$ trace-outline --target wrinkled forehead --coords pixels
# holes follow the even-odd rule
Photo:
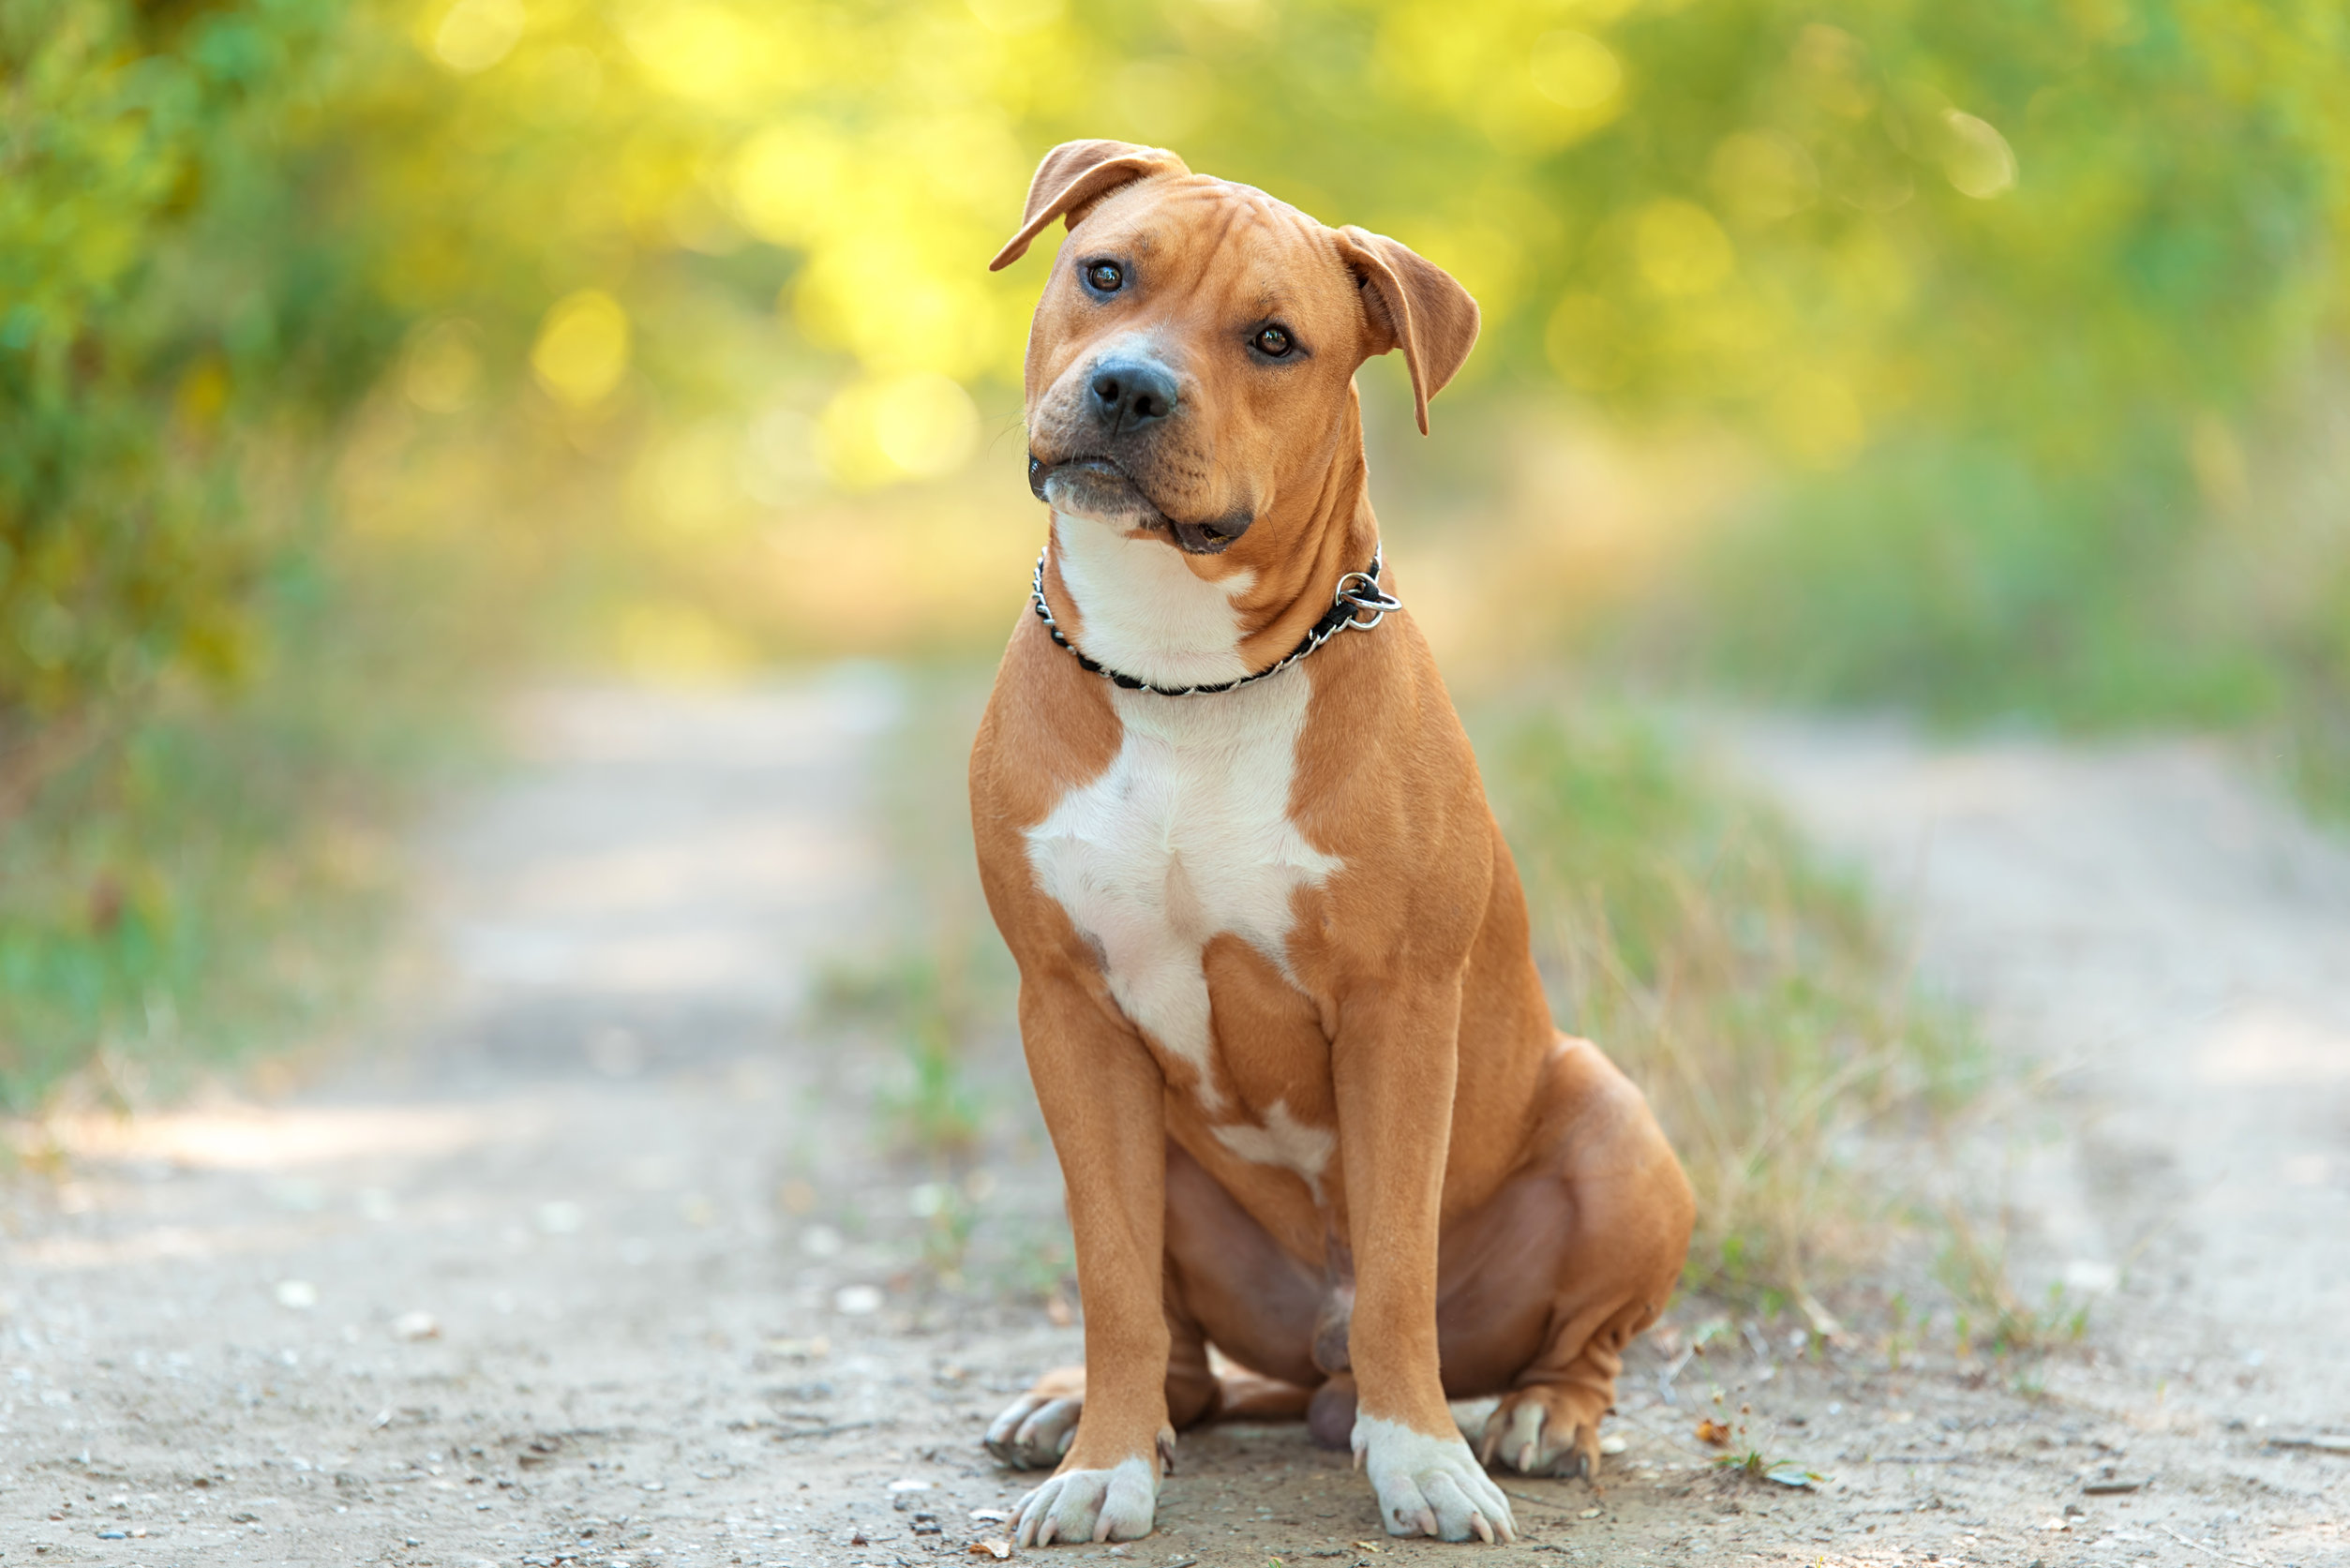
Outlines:
[[[1249,186],[1195,175],[1142,182],[1110,194],[1081,224],[1065,249],[1076,261],[1113,255],[1130,263],[1142,294],[1163,301],[1190,298],[1248,316],[1284,320],[1299,327],[1354,319],[1357,312],[1355,280],[1340,258],[1330,230],[1295,208]]]

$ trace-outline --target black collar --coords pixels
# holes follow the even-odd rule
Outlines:
[[[1314,651],[1341,630],[1368,631],[1376,627],[1387,613],[1402,608],[1400,601],[1378,587],[1383,562],[1376,547],[1368,571],[1346,573],[1339,581],[1331,605],[1292,651],[1270,666],[1226,681],[1178,687],[1162,686],[1105,667],[1072,644],[1055,622],[1044,593],[1043,577],[1048,546],[1040,549],[1032,581],[1032,608],[1056,644],[1070,653],[1084,669],[1108,679],[1121,689],[1150,692],[1168,696],[1184,696],[1225,692],[1278,674]]]

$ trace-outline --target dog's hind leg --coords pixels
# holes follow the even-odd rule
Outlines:
[[[1294,1258],[1185,1150],[1169,1143],[1166,1295],[1169,1327],[1175,1343],[1168,1391],[1171,1412],[1179,1428],[1215,1419],[1289,1420],[1304,1417],[1326,1376],[1313,1357],[1314,1333],[1326,1298],[1326,1283],[1315,1270]]]
[[[1544,1153],[1445,1238],[1438,1314],[1448,1391],[1458,1396],[1503,1393],[1481,1438],[1480,1459],[1533,1474],[1597,1474],[1600,1421],[1611,1407],[1624,1350],[1663,1310],[1683,1266],[1694,1215],[1689,1186],[1638,1091],[1587,1042],[1563,1040],[1546,1086]]]
[[[1199,1325],[1185,1316],[1172,1278],[1168,1315],[1172,1344],[1166,1394],[1173,1426],[1180,1431],[1219,1419],[1286,1420],[1305,1417],[1317,1391],[1262,1374],[1213,1355]],[[1072,1440],[1084,1406],[1085,1368],[1072,1365],[1048,1371],[995,1417],[985,1435],[985,1447],[1000,1461],[1015,1469],[1046,1469],[1057,1464]]]
[[[1084,1401],[1085,1371],[1081,1365],[1049,1370],[995,1418],[982,1440],[987,1449],[999,1462],[1015,1469],[1049,1469],[1056,1465],[1073,1439]]]
[[[1600,1420],[1612,1406],[1623,1349],[1652,1319],[1654,1311],[1643,1304],[1624,1307],[1595,1326],[1569,1320],[1542,1360],[1531,1366],[1487,1420],[1478,1453],[1487,1465],[1497,1462],[1526,1474],[1579,1475],[1597,1481]]]
[[[1266,1421],[1295,1420],[1304,1417],[1316,1390],[1256,1371],[1231,1360],[1208,1344],[1200,1323],[1185,1315],[1176,1279],[1170,1278],[1169,1321],[1175,1346],[1169,1371],[1168,1396],[1172,1419],[1179,1431],[1219,1421],[1234,1419]]]
[[[1323,1379],[1309,1352],[1321,1293],[1315,1275],[1288,1257],[1190,1155],[1169,1142],[1163,1305],[1170,1345],[1165,1394],[1171,1425],[1179,1431],[1220,1418],[1280,1420],[1304,1417]],[[983,1441],[998,1461],[1018,1469],[1051,1469],[1072,1442],[1085,1401],[1085,1368],[1071,1366],[1048,1371],[994,1419]],[[1228,1356],[1218,1366],[1208,1348],[1211,1332]],[[1232,1356],[1264,1362],[1263,1371]],[[1284,1370],[1310,1381],[1283,1379]]]
[[[1219,1397],[1215,1418],[1229,1420],[1284,1421],[1305,1418],[1317,1391],[1258,1373],[1235,1365],[1218,1373]]]

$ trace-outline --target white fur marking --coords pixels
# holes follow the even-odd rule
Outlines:
[[[1021,1546],[1139,1539],[1150,1533],[1154,1520],[1158,1484],[1149,1457],[1128,1457],[1110,1470],[1074,1470],[1053,1476],[1025,1496],[1015,1509],[1012,1527]]]
[[[1199,1098],[1211,1115],[1226,1103],[1211,1070],[1210,1008],[1202,953],[1209,939],[1228,932],[1247,941],[1289,974],[1286,948],[1294,889],[1322,883],[1343,863],[1310,844],[1287,815],[1297,743],[1311,694],[1307,671],[1299,665],[1267,680],[1215,695],[1181,698],[1121,690],[1112,694],[1124,728],[1120,752],[1098,780],[1070,792],[1027,837],[1030,861],[1040,888],[1062,905],[1076,928],[1101,948],[1109,988],[1127,1016],[1160,1047],[1200,1072]],[[1305,1127],[1265,1131],[1279,1148],[1308,1156]]]
[[[1107,667],[1164,686],[1219,683],[1250,673],[1239,652],[1240,624],[1234,602],[1252,585],[1255,574],[1244,569],[1214,582],[1194,575],[1181,552],[1163,537],[1130,537],[1130,519],[1076,517],[1055,513],[1055,548],[1063,582],[1082,621],[1074,638],[1088,656]]]
[[[1439,1437],[1422,1433],[1402,1423],[1357,1413],[1351,1444],[1377,1494],[1383,1524],[1391,1535],[1432,1533],[1448,1540],[1467,1540],[1473,1535],[1472,1510],[1504,1542],[1514,1536],[1514,1519],[1507,1500],[1456,1430]]]
[[[1320,1199],[1320,1178],[1337,1144],[1334,1131],[1299,1123],[1290,1112],[1284,1100],[1276,1099],[1262,1114],[1263,1127],[1242,1125],[1214,1127],[1214,1136],[1236,1156],[1255,1163],[1281,1166],[1301,1175]]]

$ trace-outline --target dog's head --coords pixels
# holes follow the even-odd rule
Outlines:
[[[1011,263],[1055,217],[1070,226],[1035,316],[1025,366],[1031,488],[1058,512],[1162,537],[1195,558],[1219,554],[1251,530],[1312,514],[1344,442],[1354,438],[1353,373],[1366,358],[1400,348],[1407,360],[1422,432],[1429,400],[1456,374],[1477,336],[1478,307],[1454,278],[1395,241],[1355,228],[1332,229],[1254,188],[1191,173],[1175,154],[1116,142],[1067,142],[1045,157],[1031,185],[1023,226],[992,262],[991,271]]]

